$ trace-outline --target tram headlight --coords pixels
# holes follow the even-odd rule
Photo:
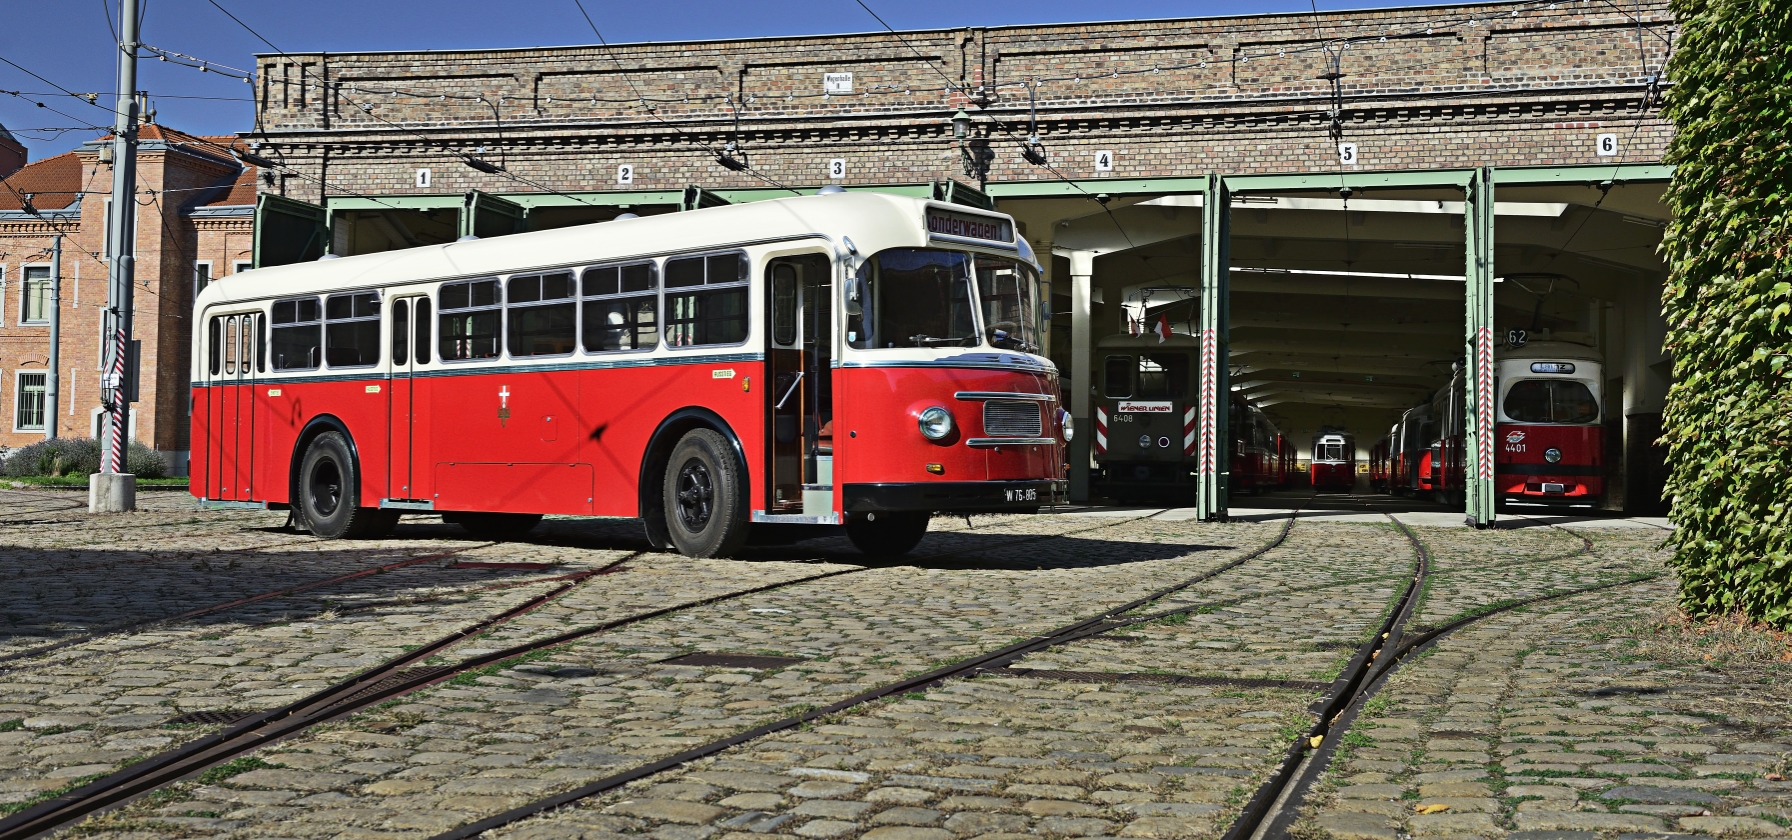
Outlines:
[[[1062,431],[1063,439],[1067,442],[1073,440],[1074,434],[1074,423],[1071,414],[1063,409],[1059,409],[1057,413],[1060,427]]]
[[[943,439],[952,433],[953,425],[953,419],[949,411],[942,407],[932,406],[920,412],[918,419],[918,426],[921,434],[929,440],[937,441]]]
[[[1547,449],[1544,453],[1544,457],[1547,462],[1552,464],[1557,463],[1561,460],[1562,454],[1560,450],[1554,447]]]

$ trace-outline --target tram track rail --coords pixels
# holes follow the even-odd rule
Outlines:
[[[600,568],[572,575],[562,586],[477,622],[285,706],[253,714],[174,749],[144,759],[83,786],[0,819],[0,840],[23,840],[60,828],[81,818],[120,805],[163,786],[319,725],[470,671],[655,618],[773,590],[881,568],[869,565],[830,571],[699,598],[559,633],[464,659],[449,665],[430,666],[422,664],[459,643],[474,640],[510,621],[561,598],[588,579],[646,553],[638,551]],[[999,544],[908,558],[895,565],[988,551],[1108,529],[1164,512],[1155,510],[1143,515],[1050,534],[1029,535]],[[1253,558],[1274,546],[1252,552]],[[1287,535],[1286,526],[1276,544]]]
[[[1281,546],[1297,519],[1291,514],[1273,540],[1238,558],[1098,614],[997,649],[847,697],[797,715],[769,722],[591,782],[578,788],[531,802],[492,817],[434,835],[430,840],[467,840],[528,818],[534,817],[775,733],[796,728],[873,701],[939,685],[951,679],[971,677],[1005,668],[1022,656],[1136,623],[1121,616],[1148,604],[1235,569]]]
[[[1433,570],[1429,547],[1405,524],[1390,516],[1416,551],[1419,570],[1385,619],[1380,633],[1355,653],[1336,687],[1311,708],[1317,716],[1313,726],[1291,744],[1270,777],[1257,789],[1221,840],[1285,840],[1298,819],[1313,785],[1328,767],[1339,743],[1367,704],[1406,661],[1432,647],[1449,635],[1487,618],[1527,606],[1658,579],[1666,573],[1633,575],[1617,580],[1487,604],[1436,627],[1412,628],[1405,626],[1420,605],[1426,582],[1450,572]],[[1583,542],[1576,551],[1521,562],[1543,562],[1596,553],[1596,545],[1586,535],[1551,524]]]

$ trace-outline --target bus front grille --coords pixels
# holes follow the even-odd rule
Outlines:
[[[984,403],[983,414],[984,434],[994,437],[1036,438],[1042,435],[1042,417],[1039,403],[1031,401],[989,401]]]

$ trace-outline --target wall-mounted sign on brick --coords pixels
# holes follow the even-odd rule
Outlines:
[[[1340,143],[1338,147],[1339,159],[1340,164],[1345,165],[1356,165],[1358,162],[1358,149],[1356,143]]]
[[[847,72],[824,73],[824,91],[828,94],[852,94],[852,72]]]
[[[846,172],[846,159],[831,159],[828,164],[828,174],[830,178],[835,180],[844,179]]]
[[[1094,170],[1098,172],[1109,172],[1113,171],[1114,165],[1114,152],[1110,150],[1099,150],[1094,153]]]
[[[431,185],[432,174],[430,169],[426,168],[418,168],[415,173],[415,187],[420,188],[429,188]]]
[[[617,170],[617,183],[620,185],[632,185],[634,178],[634,168],[632,164],[620,164]]]
[[[1614,133],[1596,135],[1596,151],[1598,156],[1616,156],[1619,150],[1618,135]]]

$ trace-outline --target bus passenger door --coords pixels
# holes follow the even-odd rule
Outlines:
[[[766,350],[766,464],[766,514],[825,515],[833,513],[832,474],[832,409],[831,364],[833,351],[831,262],[825,255],[815,254],[775,259],[768,265],[766,286],[768,323]]]
[[[410,500],[425,498],[424,489],[418,484],[427,476],[428,470],[419,468],[419,451],[417,409],[423,402],[418,393],[419,387],[418,370],[430,361],[430,299],[426,296],[394,297],[390,310],[390,350],[392,358],[389,410],[389,456],[387,494],[391,499]]]
[[[216,316],[219,326],[212,334],[218,342],[221,357],[208,417],[215,457],[208,458],[209,481],[218,500],[247,501],[253,499],[254,407],[253,367],[256,350],[255,340],[258,312]]]

